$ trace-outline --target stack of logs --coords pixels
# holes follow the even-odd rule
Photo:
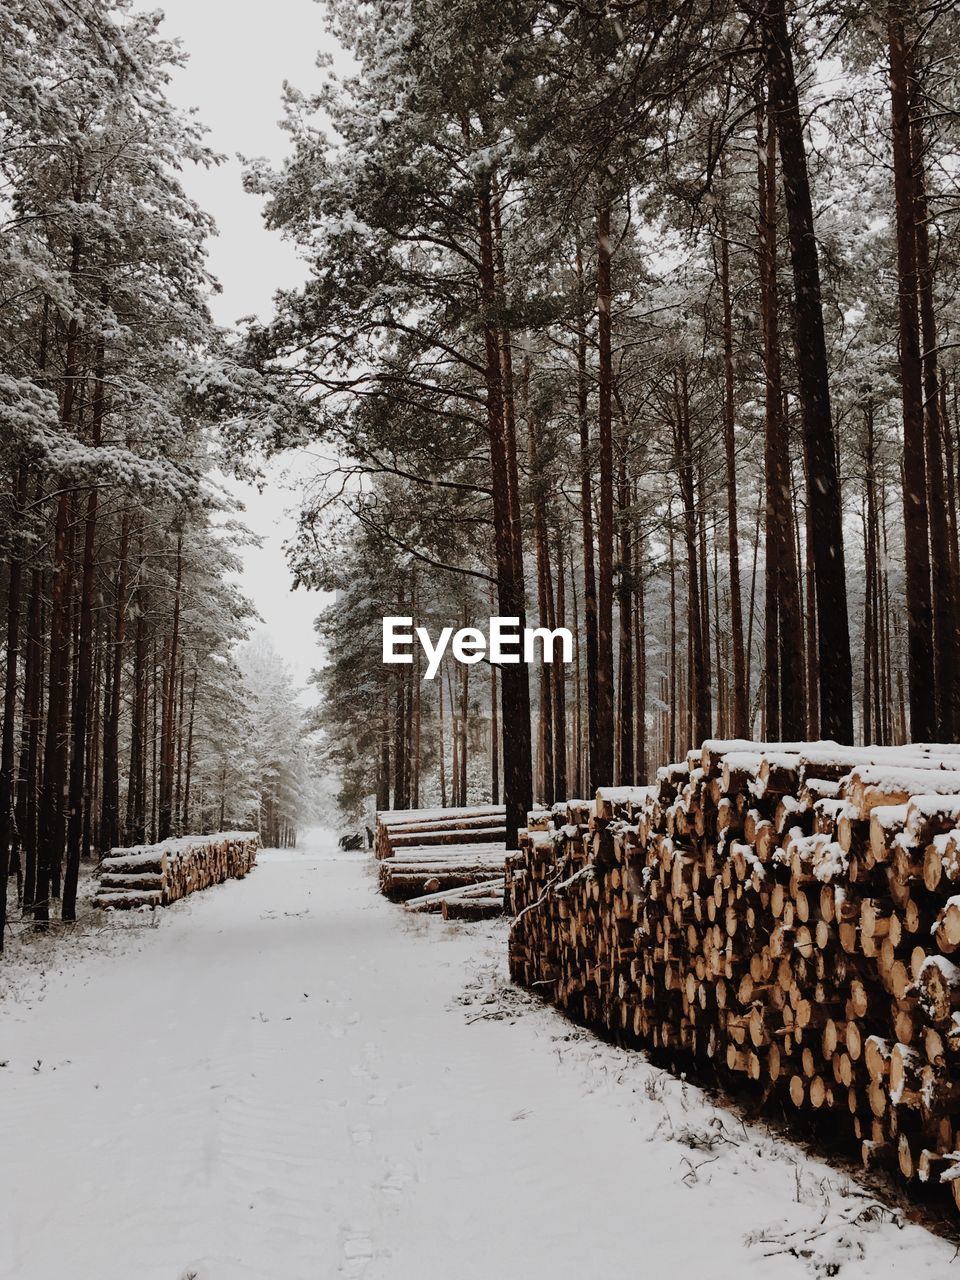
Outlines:
[[[831,743],[775,744],[712,741],[659,772],[653,788],[600,789],[594,804],[555,805],[550,822],[534,821],[507,862],[508,909],[515,915],[510,942],[511,975],[578,1019],[625,1043],[646,1047],[675,1070],[756,1090],[761,1100],[818,1122],[830,1139],[856,1146],[866,1166],[885,1165],[920,1183],[947,1183],[960,1208],[960,969],[952,958],[960,949],[960,746],[853,749]]]
[[[243,878],[255,864],[260,840],[255,832],[228,832],[210,835],[173,838],[157,844],[113,850],[102,862],[99,886],[94,902],[96,906],[119,909],[164,906],[197,891],[232,878]]]
[[[503,806],[480,806],[469,808],[378,812],[375,842],[381,892],[392,901],[404,903],[409,910],[441,913],[445,919],[480,919],[502,914],[504,894],[505,812]]]

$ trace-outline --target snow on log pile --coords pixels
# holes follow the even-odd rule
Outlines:
[[[202,836],[190,836],[168,839],[158,844],[116,849],[102,861],[99,887],[94,902],[99,907],[125,909],[164,906],[197,891],[232,878],[243,878],[254,866],[259,846],[259,836],[254,832],[228,832]]]
[[[478,806],[470,808],[392,811],[378,813],[375,844],[380,892],[393,901],[405,903],[411,910],[440,913],[447,919],[479,919],[502,914],[504,897],[505,811],[502,806]]]
[[[660,771],[654,788],[600,789],[594,802],[555,806],[549,830],[521,832],[520,851],[507,860],[507,907],[515,918],[510,939],[510,975],[578,1019],[625,1043],[652,1050],[675,1070],[755,1090],[765,1105],[816,1120],[828,1140],[857,1147],[865,1166],[886,1165],[910,1181],[947,1184],[960,1209],[960,746],[853,749],[830,743],[776,745],[712,741]]]
[[[377,813],[375,852],[377,859],[390,857],[400,850],[413,846],[434,844],[491,843],[503,844],[505,840],[505,807],[500,804],[465,808],[381,811]]]

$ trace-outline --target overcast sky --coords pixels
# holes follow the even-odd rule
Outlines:
[[[182,177],[189,193],[216,221],[220,234],[210,243],[210,264],[224,291],[211,303],[216,321],[229,326],[245,315],[269,316],[275,289],[295,285],[304,277],[293,246],[262,226],[260,201],[242,191],[239,155],[265,156],[277,163],[285,155],[288,139],[279,127],[283,80],[308,90],[317,84],[316,52],[329,47],[318,3],[308,0],[210,0],[164,0],[164,35],[181,39],[190,56],[188,67],[175,76],[169,95],[179,107],[194,107],[209,130],[209,144],[228,159],[214,171],[187,170]],[[246,505],[245,522],[264,539],[263,548],[246,552],[242,586],[257,606],[274,646],[292,666],[298,684],[304,684],[318,657],[312,623],[327,597],[318,593],[293,592],[281,547],[294,528],[296,462],[273,467],[269,489],[262,496],[251,487],[230,483]]]

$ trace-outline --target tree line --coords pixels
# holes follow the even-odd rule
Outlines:
[[[375,792],[379,805],[467,793],[463,759],[484,758],[472,795],[505,795],[512,829],[531,802],[648,778],[655,766],[708,735],[890,741],[955,738],[958,725],[958,386],[956,358],[958,75],[956,6],[900,0],[883,5],[707,0],[590,5],[567,0],[330,2],[328,27],[350,56],[347,72],[286,95],[292,153],[280,169],[251,165],[246,183],[267,198],[267,222],[299,243],[311,276],[281,299],[276,321],[247,331],[244,358],[308,407],[293,431],[242,427],[241,447],[322,441],[341,461],[321,466],[306,495],[294,562],[301,577],[341,591],[325,626],[342,647],[326,672],[329,749],[343,771],[347,807]],[[580,641],[573,669],[452,671],[428,687],[411,668],[381,669],[375,627],[381,614],[417,612],[442,624],[495,612],[525,620],[528,609],[545,625],[571,624]]]
[[[167,81],[184,54],[159,33],[157,14],[137,14],[115,0],[64,6],[39,0],[13,0],[0,14],[0,460],[5,479],[0,496],[3,715],[0,748],[0,885],[5,891],[14,871],[24,918],[75,920],[81,863],[115,846],[261,821],[271,841],[290,843],[304,811],[308,769],[303,716],[292,695],[276,699],[276,681],[290,683],[275,658],[258,666],[236,648],[256,615],[234,583],[245,534],[218,471],[216,420],[224,393],[237,375],[207,309],[213,288],[204,251],[212,223],[185,193],[179,172],[188,165],[216,163],[197,121],[171,107]],[[0,890],[0,949],[8,894]],[[280,722],[263,725],[269,704]]]

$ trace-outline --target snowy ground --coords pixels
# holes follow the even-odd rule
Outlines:
[[[65,941],[45,973],[20,957],[0,975],[0,1277],[9,1280],[315,1280],[341,1276],[375,1280],[575,1280],[600,1275],[687,1277],[710,1280],[840,1275],[850,1280],[935,1279],[960,1271],[953,1246],[899,1220],[839,1174],[711,1106],[698,1091],[587,1035],[503,984],[504,925],[455,926],[406,913],[377,897],[367,857],[337,854],[332,838],[316,832],[299,854],[267,854],[250,879],[211,890],[165,911],[156,927],[117,923],[108,938]]]

